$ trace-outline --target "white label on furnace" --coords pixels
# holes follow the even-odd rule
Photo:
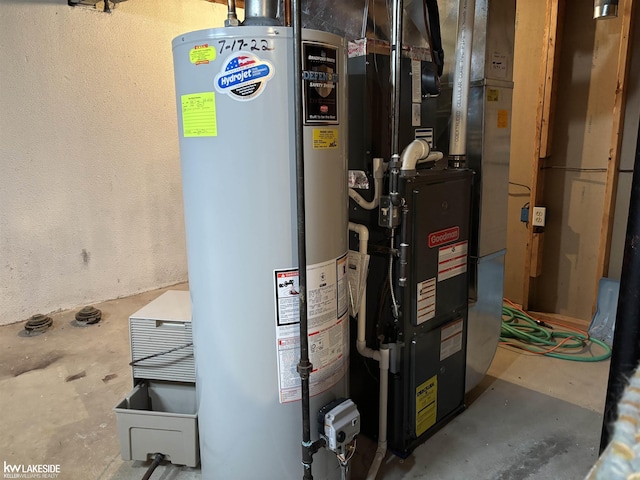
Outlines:
[[[439,249],[438,264],[438,283],[466,272],[467,270],[467,262],[468,242],[464,241],[443,247]]]
[[[436,281],[435,277],[417,284],[417,312],[416,317],[418,325],[435,317],[436,305]]]
[[[441,361],[462,350],[463,319],[459,319],[442,328],[441,333],[440,360]]]
[[[421,78],[421,61],[412,59],[411,62],[412,91],[412,103],[421,103],[422,99]]]
[[[334,386],[345,374],[346,363],[345,358],[348,339],[347,265],[346,254],[336,259],[307,266],[307,296],[308,330],[310,360],[314,367],[310,379],[310,395],[314,396]],[[296,369],[299,358],[299,332],[298,269],[291,269],[274,270],[275,288],[276,324],[276,340],[279,392],[280,403],[301,400],[300,378]]]
[[[413,103],[412,106],[412,126],[420,126],[421,124],[421,104],[417,103]]]

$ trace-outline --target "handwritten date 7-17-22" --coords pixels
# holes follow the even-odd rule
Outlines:
[[[237,39],[233,40],[227,39],[218,40],[219,48],[219,53],[222,54],[226,52],[231,52],[243,50],[256,51],[270,51],[275,49],[273,47],[267,39]]]

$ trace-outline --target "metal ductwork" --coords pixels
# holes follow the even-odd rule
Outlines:
[[[594,0],[594,19],[602,19],[613,18],[618,16],[618,0]]]
[[[280,25],[278,18],[278,14],[279,0],[245,0],[245,19],[242,25],[251,26],[259,26]]]

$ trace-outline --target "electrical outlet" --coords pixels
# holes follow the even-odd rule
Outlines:
[[[544,227],[546,222],[546,208],[544,207],[534,207],[532,220],[533,226]]]

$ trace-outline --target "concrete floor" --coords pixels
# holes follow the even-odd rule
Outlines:
[[[23,323],[0,327],[0,459],[8,464],[60,464],[60,479],[126,480],[142,478],[148,466],[145,462],[123,462],[120,457],[115,417],[112,408],[132,389],[129,359],[128,316],[161,294],[164,289],[94,305],[103,311],[103,319],[99,324],[82,328],[73,326],[75,311],[54,314],[54,328],[37,337],[22,336]],[[580,363],[515,353],[500,347],[488,375],[467,397],[467,409],[404,460],[388,455],[377,479],[388,480],[413,479],[447,480],[468,479],[506,480],[584,479],[597,457],[609,362]],[[201,478],[199,470],[163,463],[150,478],[157,480],[188,480]],[[355,480],[363,478],[375,447],[373,442],[363,437],[359,441],[352,472]],[[187,285],[179,285],[173,289],[186,289]]]

